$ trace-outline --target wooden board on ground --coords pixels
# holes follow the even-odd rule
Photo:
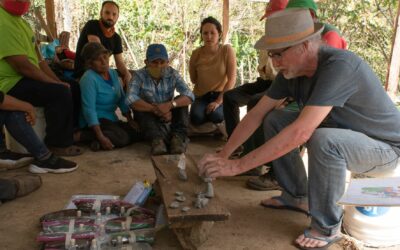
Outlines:
[[[160,156],[153,156],[152,159],[153,165],[161,191],[162,198],[166,209],[168,220],[170,223],[212,221],[223,221],[229,219],[230,213],[223,204],[218,197],[218,190],[215,190],[215,197],[209,200],[209,202],[205,208],[198,209],[193,206],[193,203],[196,199],[196,193],[205,191],[206,186],[202,179],[198,175],[196,164],[194,159],[198,159],[199,157],[188,155],[186,155],[186,172],[188,177],[188,181],[183,181],[178,178],[178,170],[179,155],[164,155]],[[187,201],[181,202],[180,207],[175,209],[169,208],[169,206],[176,198],[175,192],[182,191]],[[180,208],[187,206],[191,208],[188,212],[182,212]]]

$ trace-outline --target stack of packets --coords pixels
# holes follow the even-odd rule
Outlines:
[[[71,200],[76,209],[67,209],[47,214],[40,218],[42,230],[38,236],[37,241],[43,243],[43,249],[48,250],[73,249],[124,249],[117,246],[125,245],[136,246],[128,249],[151,249],[150,244],[154,243],[155,229],[155,213],[152,211],[122,200],[112,197],[112,199],[100,198],[85,198],[82,196]]]

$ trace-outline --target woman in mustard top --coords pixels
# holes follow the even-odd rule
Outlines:
[[[214,17],[207,17],[202,21],[200,30],[203,46],[193,51],[190,61],[189,71],[191,80],[194,85],[193,92],[196,98],[191,107],[190,113],[191,121],[194,125],[199,125],[209,121],[215,123],[219,123],[224,120],[223,113],[223,93],[233,88],[236,80],[236,57],[234,51],[230,45],[224,45],[220,44],[222,33],[222,26]]]

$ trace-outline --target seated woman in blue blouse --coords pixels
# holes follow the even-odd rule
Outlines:
[[[130,144],[140,139],[140,135],[134,122],[129,107],[124,103],[125,97],[124,92],[119,81],[117,72],[109,67],[109,60],[110,52],[99,43],[92,42],[85,45],[82,51],[82,55],[85,61],[86,71],[80,80],[80,84],[82,103],[82,107],[80,123],[81,131],[78,141],[85,142],[90,142],[92,150],[97,150],[101,148],[105,150],[110,150],[116,147],[122,147]],[[126,117],[128,122],[124,122],[119,120],[116,114],[117,106],[121,111],[122,115]]]

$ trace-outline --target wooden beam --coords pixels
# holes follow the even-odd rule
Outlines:
[[[229,29],[229,0],[223,0],[223,19],[222,30],[223,28],[222,38],[221,42],[224,44],[226,40]]]
[[[42,29],[45,31],[48,38],[47,40],[51,42],[54,40],[54,36],[50,29],[47,25],[43,18],[43,17],[38,7],[35,7],[34,9],[34,13],[37,19],[38,19]]]
[[[393,36],[391,53],[390,62],[388,68],[387,78],[386,81],[385,88],[390,97],[393,98],[396,96],[398,88],[399,81],[400,67],[400,22],[399,16],[400,14],[400,0],[399,0],[397,13],[396,17],[396,21],[394,27],[394,36]]]
[[[56,24],[55,15],[55,9],[54,0],[45,0],[46,14],[46,18],[47,24],[50,30],[54,37],[55,38],[59,37],[58,36]]]

